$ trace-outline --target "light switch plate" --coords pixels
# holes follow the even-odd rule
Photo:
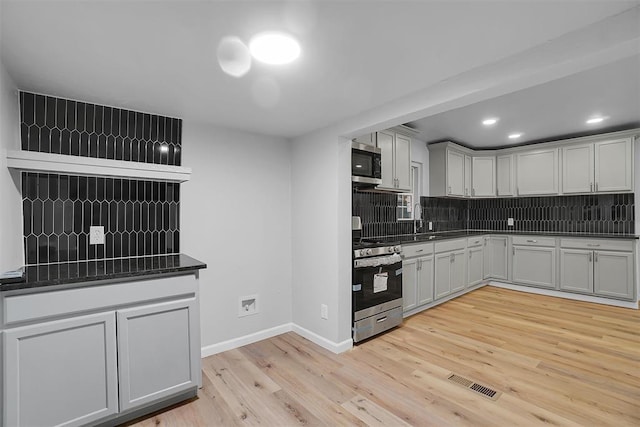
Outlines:
[[[514,218],[508,218],[508,226],[514,226]]]
[[[105,243],[104,232],[104,226],[90,226],[90,236],[89,245],[103,244]]]

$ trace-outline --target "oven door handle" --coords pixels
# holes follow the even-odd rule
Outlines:
[[[387,320],[387,316],[384,316],[384,317],[377,319],[376,318],[376,323],[381,323]]]

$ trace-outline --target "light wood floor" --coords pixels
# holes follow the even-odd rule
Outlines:
[[[203,387],[197,399],[137,422],[139,426],[323,425],[508,426],[525,425],[640,426],[640,311],[553,298],[490,287],[485,287],[405,320],[403,326],[362,344],[343,354],[335,355],[292,333],[286,334],[203,359]],[[448,380],[449,373],[455,373],[499,391],[501,397],[493,401]]]

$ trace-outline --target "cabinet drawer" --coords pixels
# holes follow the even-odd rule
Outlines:
[[[627,251],[631,252],[636,241],[624,240],[615,240],[593,239],[584,238],[574,239],[567,239],[563,238],[561,241],[561,247],[565,248],[569,248],[593,250],[604,250]]]
[[[454,240],[449,240],[435,243],[435,252],[437,253],[457,250],[465,248],[466,244],[466,239],[456,239]]]
[[[197,291],[197,281],[194,274],[102,285],[90,284],[84,287],[26,294],[11,295],[0,298],[2,306],[1,312],[4,316],[0,321],[0,325],[10,325],[18,323],[115,308],[120,306],[155,300],[170,299],[181,296],[194,295]]]
[[[402,257],[407,258],[432,254],[434,250],[433,243],[422,243],[420,244],[408,244],[410,245],[404,244],[402,246]]]
[[[467,247],[472,247],[481,246],[484,244],[485,238],[484,236],[477,236],[475,237],[471,237],[467,239]]]
[[[554,247],[556,243],[556,239],[552,237],[527,236],[526,236],[514,236],[512,239],[513,245],[534,246]]]

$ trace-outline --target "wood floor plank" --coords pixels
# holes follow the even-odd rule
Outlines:
[[[460,426],[545,425],[566,426],[587,425],[640,426],[640,311],[531,294],[491,287],[485,287],[406,319],[402,326],[361,344],[342,354],[336,355],[293,333],[288,333],[203,359],[203,386],[195,400],[132,422],[135,426],[220,426],[369,425]],[[499,391],[501,395],[495,402],[447,379],[452,372]]]

